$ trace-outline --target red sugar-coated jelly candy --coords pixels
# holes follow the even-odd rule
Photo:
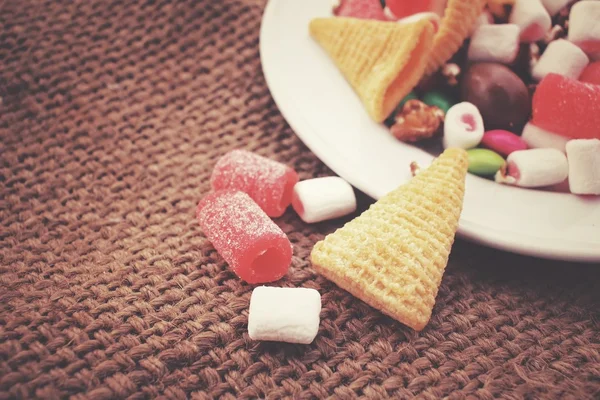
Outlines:
[[[246,193],[234,190],[223,190],[210,193],[201,200],[197,206],[196,215],[202,230],[217,251],[241,279],[251,284],[271,282],[278,280],[286,274],[292,259],[292,246],[287,236]]]
[[[414,14],[424,12],[431,11],[433,6],[433,0],[422,0],[418,1],[412,0],[386,0],[386,7],[398,18],[402,18],[407,17]]]
[[[545,76],[543,80],[538,85],[533,98],[533,116],[532,123],[541,128],[570,138],[583,139],[600,138],[600,86],[582,82],[552,73]]]
[[[340,0],[339,6],[333,9],[334,15],[342,17],[350,17],[362,19],[368,19],[386,21],[387,19],[384,14],[383,9],[379,0]]]
[[[579,78],[580,81],[597,85],[600,85],[600,61],[595,61],[597,62],[590,63],[584,70],[581,74]]]
[[[298,182],[298,175],[293,169],[283,164],[244,150],[233,150],[222,157],[214,167],[211,178],[211,185],[214,190],[229,189],[235,189],[247,193],[265,212],[269,217],[280,217],[291,203],[294,185]]]

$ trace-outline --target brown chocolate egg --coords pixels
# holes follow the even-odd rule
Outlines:
[[[520,134],[523,127],[529,118],[531,110],[531,102],[528,90],[524,83],[517,75],[504,65],[492,63],[478,63],[470,66],[464,75],[461,84],[461,99],[475,105],[479,110],[483,118],[486,130],[503,129]]]

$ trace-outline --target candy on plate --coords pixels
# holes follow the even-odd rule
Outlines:
[[[280,217],[291,203],[294,184],[298,183],[298,176],[294,169],[281,163],[244,150],[234,150],[221,157],[214,167],[211,178],[211,185],[214,190],[235,189],[246,193],[271,217]]]
[[[505,64],[509,64],[516,60],[519,49],[519,40],[520,30],[518,26],[513,24],[490,24],[481,26],[475,31],[471,38],[468,53],[469,60],[475,62],[497,62]]]
[[[600,60],[592,63],[588,64],[579,77],[580,81],[593,84],[600,85]]]
[[[543,39],[548,31],[550,30],[552,21],[550,16],[540,0],[516,0],[511,12],[509,20],[510,23],[518,25],[521,31],[520,38],[522,42],[535,42]]]
[[[534,125],[533,123],[529,122],[525,126],[522,132],[521,138],[525,141],[530,148],[553,148],[565,153],[566,151],[566,144],[569,140],[569,138],[547,131]]]
[[[286,274],[292,259],[292,246],[287,236],[246,193],[230,189],[211,192],[199,202],[196,212],[197,218],[204,233],[217,251],[241,279],[249,283],[262,283],[276,281]]]
[[[385,21],[388,19],[384,13],[380,0],[339,0],[334,3],[333,11],[334,15],[341,17],[350,17],[362,19],[369,19]]]
[[[585,53],[576,45],[564,39],[559,39],[551,42],[547,47],[539,60],[532,69],[532,76],[537,80],[541,80],[549,73],[554,73],[574,79],[578,78],[584,70],[588,64],[589,60]]]
[[[333,17],[312,19],[309,25],[310,34],[316,40],[329,56],[361,99],[370,117],[377,122],[382,122],[388,117],[397,105],[416,85],[423,74],[433,36],[433,27],[428,21],[423,20],[410,24],[405,24],[348,18]]]
[[[472,104],[468,102],[461,102],[451,107],[446,114],[444,122],[444,131],[443,144],[444,148],[456,147],[464,149],[469,149],[477,146],[482,140],[484,133],[484,123],[481,115],[478,109]]]
[[[426,169],[420,172],[407,183],[384,196],[361,215],[316,244],[311,253],[311,260],[316,271],[373,307],[416,330],[422,330],[429,321],[439,287],[454,239],[462,207],[467,166],[467,153],[461,149],[447,149]]]
[[[569,23],[568,40],[574,43],[580,47],[589,55],[595,59],[600,58],[600,1],[580,1],[573,5],[570,12],[569,19]]]
[[[600,195],[600,139],[576,139],[568,142],[566,146],[566,151],[569,164],[569,186],[572,193],[584,195]]]
[[[321,297],[317,290],[308,288],[286,288],[259,286],[254,289],[251,296],[248,320],[248,333],[251,340],[272,341],[305,344],[310,344],[317,335],[320,323]]]
[[[568,175],[568,163],[565,154],[558,150],[554,149],[530,149],[512,152],[508,157],[504,167],[498,171],[495,177],[496,182],[528,188],[536,188],[559,184],[567,179]]]
[[[511,132],[504,130],[491,130],[484,133],[481,143],[483,146],[494,151],[503,156],[507,156],[515,151],[528,149],[527,143],[520,137]]]

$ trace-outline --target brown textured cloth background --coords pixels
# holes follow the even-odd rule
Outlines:
[[[247,309],[252,287],[237,280],[203,236],[194,217],[195,204],[209,188],[208,177],[217,158],[228,150],[243,147],[293,165],[303,178],[332,174],[293,134],[273,103],[263,77],[258,52],[258,35],[264,0],[182,1],[11,1],[0,3],[0,186],[0,398],[194,398],[377,398],[526,398],[596,398],[600,395],[599,268],[518,257],[458,241],[441,287],[432,320],[419,334],[388,318],[316,275],[307,260],[313,244],[344,221],[307,226],[290,210],[277,221],[293,242],[295,254],[290,272],[278,285],[316,288],[322,293],[323,309],[319,335],[311,346],[252,342],[247,335]]]

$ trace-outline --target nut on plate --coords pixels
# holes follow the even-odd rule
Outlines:
[[[401,111],[397,115],[394,123],[390,129],[392,134],[399,140],[406,142],[414,142],[433,137],[439,128],[444,119],[445,114],[440,108],[433,106],[429,106],[418,100],[408,100],[405,104]]]

